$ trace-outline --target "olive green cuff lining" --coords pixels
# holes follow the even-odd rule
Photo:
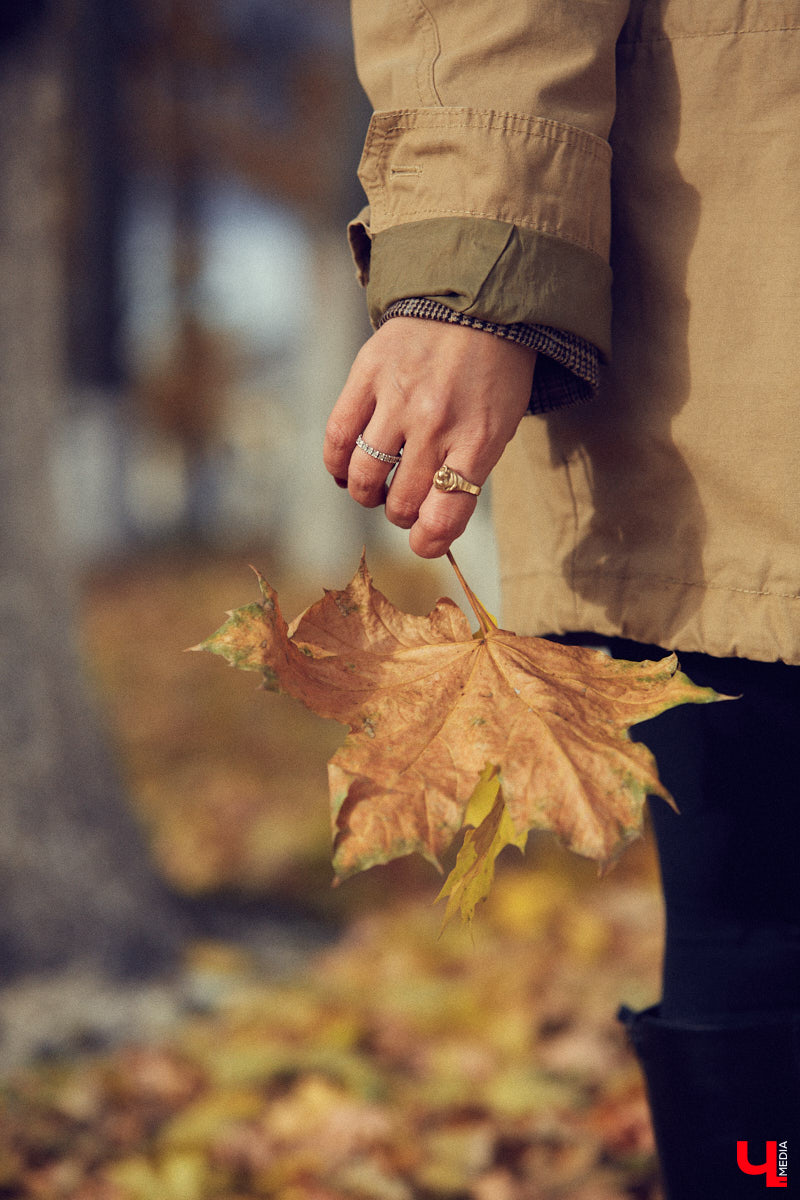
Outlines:
[[[396,225],[371,238],[366,292],[372,324],[376,325],[387,308],[397,300],[420,297],[436,300],[466,315],[504,325],[518,323],[543,324],[572,333],[595,345],[606,359],[611,355],[611,270],[601,257],[579,246],[552,236],[490,219],[443,217]],[[364,238],[359,245],[363,256],[366,247]]]

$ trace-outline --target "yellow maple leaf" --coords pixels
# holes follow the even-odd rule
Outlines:
[[[472,922],[477,905],[488,896],[494,878],[496,858],[506,846],[513,845],[524,852],[529,830],[517,833],[506,807],[500,786],[497,767],[490,765],[484,771],[467,805],[464,820],[465,834],[455,862],[436,900],[447,898],[443,927],[458,913],[466,923]]]

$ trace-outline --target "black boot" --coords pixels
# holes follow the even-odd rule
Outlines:
[[[764,1187],[783,1189],[783,1194],[800,1194],[800,1015],[723,1026],[671,1023],[661,1020],[657,1006],[637,1014],[623,1007],[619,1013],[644,1071],[665,1192],[666,1200],[751,1200],[764,1194]]]

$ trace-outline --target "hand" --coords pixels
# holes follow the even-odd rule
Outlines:
[[[433,475],[445,462],[472,482],[483,485],[528,407],[536,352],[481,330],[424,319],[396,317],[384,324],[360,350],[327,424],[323,457],[328,471],[366,508],[385,504],[387,518],[398,527],[410,529],[410,549],[423,558],[442,556],[466,527],[476,505],[476,497],[456,492],[445,493],[432,488]],[[393,455],[403,446],[403,456],[388,488],[386,482],[392,467],[371,457],[355,445],[359,433],[369,445]]]

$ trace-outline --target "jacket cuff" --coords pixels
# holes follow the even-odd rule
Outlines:
[[[506,326],[519,323],[546,326],[571,333],[596,347],[605,359],[611,356],[611,271],[606,261],[592,251],[549,234],[501,221],[470,217],[438,217],[396,225],[376,234],[371,228],[369,211],[364,209],[349,227],[350,242],[362,284],[366,286],[370,318],[375,328],[386,310],[397,301],[425,296],[468,316]]]
[[[369,218],[356,236],[362,251],[369,241],[369,262],[360,264],[373,324],[395,300],[428,295],[458,311],[502,324],[539,323],[571,332],[597,345],[605,356],[610,352],[610,146],[603,136],[559,120],[513,112],[457,106],[382,109],[373,113],[358,172],[370,205]]]

